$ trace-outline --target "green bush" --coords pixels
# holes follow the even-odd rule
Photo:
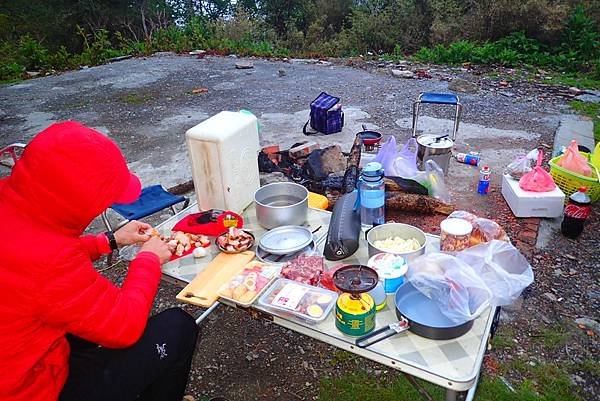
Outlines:
[[[0,81],[6,81],[18,79],[20,78],[25,69],[22,65],[17,63],[13,61],[5,62],[0,62]]]
[[[48,66],[48,50],[36,40],[27,35],[20,38],[18,52],[19,62],[28,70],[37,70],[45,68]]]

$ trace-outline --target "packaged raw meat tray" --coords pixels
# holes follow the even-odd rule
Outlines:
[[[317,323],[323,321],[331,311],[337,299],[337,293],[326,289],[316,287],[299,282],[282,278],[278,278],[259,299],[259,304],[265,307],[289,313],[301,318],[310,323]]]
[[[247,264],[242,271],[220,287],[218,292],[219,296],[244,306],[248,306],[252,304],[262,292],[275,278],[278,275],[280,267],[274,265],[270,265],[255,261],[253,261]]]
[[[281,276],[288,279],[311,285],[317,285],[319,281],[320,277],[323,272],[323,257],[319,256],[307,256],[301,255],[295,259],[291,260],[284,265],[281,272]]]

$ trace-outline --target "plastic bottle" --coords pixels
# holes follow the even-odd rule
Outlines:
[[[578,192],[576,192],[570,196],[569,201],[564,211],[564,217],[561,226],[561,232],[566,237],[574,239],[578,237],[583,231],[585,221],[591,212],[591,199],[587,194],[587,187],[580,187]]]
[[[385,223],[385,185],[383,179],[383,169],[381,164],[377,162],[370,162],[363,168],[359,182],[360,216],[363,229],[371,228],[374,225]]]
[[[480,171],[480,175],[478,184],[478,188],[477,192],[482,195],[488,194],[489,190],[490,181],[491,169],[487,166],[483,166],[483,167]]]

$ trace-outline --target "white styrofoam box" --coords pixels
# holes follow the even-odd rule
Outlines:
[[[198,200],[199,210],[217,209],[234,211],[240,213],[253,202],[255,192],[260,186],[257,157],[260,150],[258,132],[257,119],[254,115],[237,112],[222,111],[190,129],[186,133],[186,139],[192,171],[192,175]]]
[[[565,197],[564,193],[557,186],[553,191],[547,192],[532,192],[521,189],[518,181],[504,175],[502,181],[502,194],[516,217],[557,217],[562,216]]]

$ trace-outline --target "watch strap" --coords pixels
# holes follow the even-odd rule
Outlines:
[[[118,248],[117,242],[114,233],[111,231],[107,231],[103,234],[105,234],[108,240],[109,244],[111,250],[117,250]]]

